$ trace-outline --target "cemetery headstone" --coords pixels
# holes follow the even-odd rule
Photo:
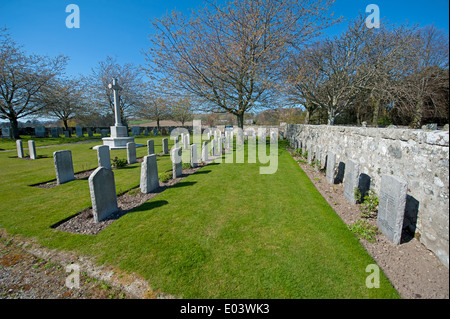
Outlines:
[[[344,195],[349,202],[353,204],[356,204],[355,192],[355,188],[359,188],[359,174],[360,164],[352,160],[347,160],[345,164],[344,185]]]
[[[107,137],[109,132],[109,130],[107,129],[101,129],[101,137]]]
[[[51,136],[54,138],[58,138],[59,136],[59,132],[57,127],[52,127],[51,130]]]
[[[8,127],[3,127],[2,130],[2,136],[7,138],[11,138],[12,136],[11,129]]]
[[[109,146],[105,145],[101,145],[97,147],[97,151],[98,163],[99,167],[104,167],[108,169],[111,169],[111,165],[110,154]]]
[[[32,159],[37,159],[37,157],[35,143],[33,140],[29,140],[28,143],[29,152],[31,160]]]
[[[72,158],[70,150],[65,150],[63,151],[57,151],[53,153],[54,162],[56,174],[57,182],[58,185],[74,180],[74,174]]]
[[[169,154],[168,138],[164,138],[163,140],[162,138],[163,154]]]
[[[131,129],[131,132],[133,136],[139,136],[140,134],[140,127],[133,126]]]
[[[99,222],[105,219],[112,214],[118,211],[117,199],[114,175],[113,171],[105,168],[106,167],[98,167],[90,176],[88,180],[89,184],[92,206],[93,216],[95,222]]]
[[[206,141],[204,141],[202,147],[202,160],[203,162],[207,162],[208,160],[208,142]]]
[[[65,138],[66,137],[70,137],[71,135],[70,136],[70,132],[71,131],[68,130],[64,131]]]
[[[82,128],[81,126],[76,126],[76,137],[83,137],[83,133]]]
[[[380,231],[394,244],[400,244],[407,197],[407,182],[400,178],[392,175],[382,175],[381,179],[379,201],[377,219],[377,225]]]
[[[156,154],[150,154],[152,155],[145,156],[142,163],[141,168],[140,188],[142,193],[146,193],[147,194],[159,187],[159,181],[157,165],[157,159]]]
[[[335,172],[336,158],[336,154],[333,152],[329,151],[327,156],[326,167],[326,178],[329,183],[334,184],[335,178]]]
[[[24,153],[23,148],[22,140],[17,140],[16,143],[18,158],[22,158],[24,157]]]
[[[136,155],[136,144],[133,142],[128,142],[127,145],[127,160],[128,164],[132,164],[137,162]]]
[[[182,152],[181,148],[175,148],[173,149],[172,150],[172,163],[173,175],[173,179],[174,179],[181,176],[182,174],[182,159],[181,161],[182,156]]]
[[[158,130],[156,126],[153,130],[153,136],[157,136],[158,134]]]
[[[93,137],[93,131],[89,128],[87,129],[88,137]]]
[[[154,141],[155,140],[147,140],[147,155],[150,155],[155,154]]]
[[[190,148],[191,158],[190,163],[191,161],[191,167],[196,168],[198,165],[198,159],[197,148],[197,144],[193,143]]]
[[[35,129],[35,137],[38,138],[42,138],[46,137],[45,131],[45,127],[43,126],[36,126]]]

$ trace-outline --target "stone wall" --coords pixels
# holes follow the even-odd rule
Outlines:
[[[449,131],[431,131],[404,129],[376,128],[291,124],[286,126],[286,137],[294,148],[300,140],[303,145],[311,145],[308,150],[314,152],[317,146],[321,146],[321,162],[325,163],[328,149],[336,154],[336,163],[344,163],[348,158],[360,163],[360,173],[370,180],[370,188],[378,194],[382,174],[390,174],[401,177],[408,182],[408,192],[407,207],[405,211],[404,231],[412,233],[448,267],[449,261]]]

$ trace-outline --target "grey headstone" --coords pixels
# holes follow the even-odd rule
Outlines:
[[[11,129],[8,127],[3,127],[2,130],[2,136],[4,137],[11,138]]]
[[[169,154],[169,151],[168,138],[163,138],[162,140],[163,154]]]
[[[101,145],[97,147],[98,166],[100,167],[104,167],[108,169],[111,169],[110,150],[108,145]]]
[[[190,148],[191,158],[190,163],[191,161],[191,167],[196,168],[198,165],[198,159],[197,148],[197,144],[192,144]]]
[[[62,184],[74,180],[74,174],[72,158],[70,150],[66,150],[62,151],[57,151],[53,153],[54,162],[56,174],[57,182],[58,184]]]
[[[58,138],[59,136],[59,131],[57,127],[52,127],[51,130],[51,136],[54,138]]]
[[[213,155],[220,156],[222,153],[222,146],[221,139],[220,137],[216,139],[216,140],[215,154]]]
[[[37,157],[35,143],[33,140],[29,140],[28,143],[29,152],[31,160],[32,159],[37,159]]]
[[[144,157],[141,167],[140,189],[142,193],[149,193],[159,187],[159,181],[157,165],[157,158],[155,154],[153,154]]]
[[[132,164],[137,162],[136,157],[136,144],[133,142],[128,142],[127,145],[127,160],[128,164]]]
[[[132,136],[139,136],[140,134],[140,127],[133,126],[131,129]]]
[[[153,130],[153,136],[157,136],[158,134],[158,130],[156,126]]]
[[[93,131],[89,128],[87,129],[88,137],[93,137]]]
[[[345,164],[344,185],[344,195],[349,202],[353,204],[356,204],[355,192],[355,188],[358,188],[359,184],[359,176],[360,164],[352,160],[347,160]]]
[[[70,137],[70,131],[67,130],[65,131],[64,132],[65,137]]]
[[[189,146],[190,138],[189,134],[183,134],[182,139],[183,137],[183,149],[187,150],[188,148],[189,150]]]
[[[172,163],[173,175],[173,179],[174,179],[181,176],[182,174],[182,161],[181,156],[182,158],[182,153],[181,148],[175,148],[173,149],[172,150]]]
[[[83,133],[82,128],[81,126],[76,126],[76,137],[83,137]]]
[[[380,231],[394,244],[400,244],[407,197],[407,182],[398,177],[390,175],[382,175],[381,179],[378,210],[377,225]]]
[[[329,183],[334,184],[335,178],[335,174],[336,158],[336,154],[333,152],[329,151],[328,154],[326,164],[326,178]]]
[[[155,154],[154,141],[155,140],[147,140],[147,151],[148,155],[150,155]]]
[[[203,162],[207,162],[208,160],[208,142],[206,141],[204,141],[202,147],[202,160]]]
[[[17,152],[18,158],[22,158],[24,157],[24,153],[23,148],[22,140],[17,140],[16,142]]]
[[[112,214],[118,211],[117,199],[114,175],[113,171],[105,168],[106,167],[98,167],[90,176],[88,180],[89,184],[92,206],[94,221],[99,222],[105,219]]]
[[[216,141],[217,140],[213,139],[211,141],[211,155],[214,156],[215,156],[216,152]]]
[[[41,126],[36,126],[35,129],[35,137],[40,138],[46,137],[45,134],[46,136],[45,132],[46,134],[45,129],[45,127]]]
[[[314,154],[311,144],[309,144],[308,147],[308,151],[307,160],[308,164],[311,164],[313,160],[314,156]]]
[[[101,129],[101,137],[107,137],[109,132],[108,129]]]

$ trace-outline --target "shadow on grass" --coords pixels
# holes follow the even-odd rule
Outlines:
[[[146,211],[164,206],[168,204],[169,204],[169,202],[165,200],[155,200],[157,201],[152,201],[146,202],[143,204],[127,212],[128,214],[133,213],[139,212]]]
[[[170,188],[177,188],[181,187],[192,186],[196,184],[198,182],[194,181],[186,182],[181,181],[177,183],[176,184],[171,186]]]

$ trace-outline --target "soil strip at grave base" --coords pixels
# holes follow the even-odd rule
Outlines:
[[[137,187],[135,192],[127,192],[118,196],[117,200],[118,202],[119,211],[109,216],[107,219],[97,223],[94,221],[92,208],[88,208],[78,213],[74,216],[64,220],[52,226],[52,228],[62,231],[73,233],[86,234],[95,235],[110,225],[116,220],[148,201],[167,189],[175,185],[188,176],[196,172],[207,164],[199,163],[197,168],[184,169],[181,177],[175,179],[171,179],[166,182],[159,181],[159,187],[153,192],[146,194],[142,193]]]

